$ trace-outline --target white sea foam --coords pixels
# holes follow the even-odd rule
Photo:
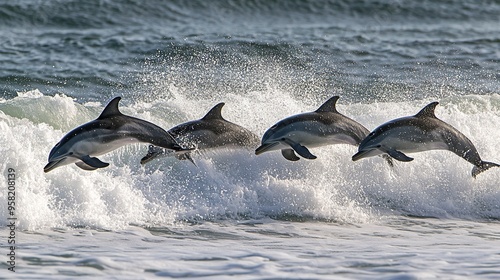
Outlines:
[[[61,167],[47,174],[43,172],[50,149],[71,129],[98,116],[103,107],[92,104],[81,105],[65,95],[45,96],[36,93],[23,93],[18,97],[0,103],[0,147],[3,159],[0,168],[5,177],[8,168],[16,169],[19,228],[30,230],[66,226],[79,227],[84,226],[109,229],[123,228],[130,224],[147,225],[171,225],[177,221],[191,221],[272,217],[282,219],[313,219],[330,220],[348,223],[366,223],[394,214],[475,219],[500,219],[500,169],[494,168],[473,179],[470,174],[472,165],[452,153],[445,151],[434,151],[415,154],[412,163],[398,163],[391,169],[381,158],[371,158],[352,163],[350,158],[357,151],[354,146],[340,145],[312,149],[319,159],[312,161],[302,159],[298,162],[285,161],[279,152],[255,156],[252,150],[234,150],[224,149],[195,157],[197,167],[186,161],[179,161],[173,158],[156,160],[143,167],[138,161],[146,153],[147,145],[131,145],[102,156],[102,160],[111,164],[108,168],[92,172],[84,171],[73,165]],[[226,101],[223,113],[225,118],[246,127],[260,135],[278,120],[290,115],[315,109],[324,100],[316,100],[308,105],[281,92],[279,97],[270,94],[266,97],[228,95],[224,100],[192,100],[185,98],[162,99],[151,102],[124,99],[120,105],[124,113],[151,121],[167,129],[179,123],[202,117],[215,102]],[[500,162],[499,144],[500,96],[471,96],[441,99],[435,115],[457,128],[472,140],[484,160]],[[338,105],[338,110],[363,124],[370,130],[391,119],[416,113],[431,100],[392,103],[348,104],[341,98]],[[6,184],[0,184],[0,224],[6,223]]]
[[[88,278],[125,279],[182,278],[233,279],[279,278],[294,279],[421,279],[443,278],[464,279],[493,279],[499,274],[497,246],[500,224],[434,219],[398,218],[385,220],[383,225],[377,224],[352,225],[320,222],[299,222],[275,221],[271,219],[248,220],[244,222],[225,221],[213,223],[209,222],[188,225],[180,223],[171,226],[150,228],[132,227],[111,231],[103,231],[92,229],[72,229],[40,230],[36,232],[19,232],[18,237],[22,242],[17,252],[22,256],[17,263],[18,270],[15,275],[23,279],[66,279],[81,276]]]

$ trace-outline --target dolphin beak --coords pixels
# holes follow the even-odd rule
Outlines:
[[[140,162],[141,164],[145,164],[160,156],[164,157],[175,156],[181,156],[185,154],[187,154],[197,149],[195,148],[182,148],[181,146],[181,150],[172,150],[166,149],[152,145],[150,145],[148,149],[148,153],[142,158]]]
[[[44,168],[44,172],[47,173],[56,168],[59,167],[59,163],[60,163],[66,158],[63,158],[58,160],[52,161],[50,161]]]
[[[369,150],[365,150],[359,151],[354,155],[352,156],[352,160],[355,161],[356,161],[363,158],[368,157],[370,156],[368,154],[374,150],[371,149]]]
[[[281,143],[277,142],[273,142],[271,143],[263,144],[255,150],[255,154],[258,155],[259,155],[269,150],[273,147]]]

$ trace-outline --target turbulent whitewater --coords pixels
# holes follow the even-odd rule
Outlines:
[[[255,148],[226,148],[191,154],[196,164],[165,156],[141,166],[140,160],[148,151],[147,143],[126,146],[99,157],[111,166],[90,173],[71,164],[43,173],[51,148],[70,130],[99,116],[107,102],[121,95],[120,112],[155,124],[166,130],[185,122],[199,119],[218,103],[223,102],[222,116],[261,137],[268,128],[288,116],[316,110],[326,99],[339,94],[337,110],[371,130],[388,121],[417,113],[423,106],[438,100],[435,115],[468,136],[484,160],[500,163],[500,88],[498,72],[500,43],[499,4],[494,2],[442,1],[408,3],[371,1],[275,1],[253,0],[115,2],[111,1],[48,2],[31,1],[0,3],[0,61],[0,169],[3,175],[0,185],[0,219],[2,244],[6,244],[10,235],[8,199],[9,170],[15,170],[16,198],[16,272],[8,271],[8,247],[0,249],[0,277],[35,279],[89,277],[132,279],[169,278],[240,279],[354,279],[497,278],[500,274],[500,256],[497,249],[500,238],[500,168],[493,168],[472,179],[470,163],[448,151],[430,151],[413,154],[413,162],[395,162],[393,169],[379,156],[352,162],[357,147],[350,145],[332,145],[309,149],[318,159],[290,162],[278,152],[255,155]]]

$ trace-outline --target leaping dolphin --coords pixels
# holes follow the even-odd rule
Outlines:
[[[186,148],[195,149],[201,152],[211,149],[223,147],[255,147],[258,143],[258,138],[255,134],[240,126],[224,119],[221,114],[221,110],[225,103],[219,103],[212,108],[202,119],[191,121],[177,125],[167,132],[173,136],[178,143]],[[162,148],[151,145],[150,144],[148,154],[141,159],[141,164],[144,164],[160,156],[174,156],[181,160],[188,159],[194,164],[189,151],[169,151]]]
[[[110,101],[97,119],[82,125],[74,129],[67,134],[52,148],[48,159],[49,163],[44,168],[44,172],[48,172],[58,167],[74,163],[79,167],[85,170],[95,170],[99,168],[107,167],[110,163],[104,163],[95,156],[101,155],[109,152],[127,144],[144,142],[153,144],[161,147],[178,151],[184,150],[165,130],[147,121],[124,115],[119,111],[118,106],[121,97],[117,97]]]
[[[256,149],[255,154],[258,155],[268,151],[281,150],[282,155],[288,160],[292,161],[296,161],[300,159],[295,153],[306,159],[316,159],[316,156],[311,153],[308,148],[334,144],[348,144],[357,146],[369,132],[366,128],[357,122],[339,113],[336,108],[336,103],[340,96],[334,96],[321,105],[316,111],[295,115],[287,118],[280,121],[266,131],[261,141],[262,145]]]
[[[432,102],[423,108],[420,112],[413,116],[399,118],[388,122],[378,127],[365,138],[361,143],[356,154],[352,158],[353,161],[372,156],[383,154],[387,154],[394,159],[405,162],[414,160],[403,153],[412,153],[430,150],[448,150],[463,158],[474,165],[471,173],[474,178],[482,172],[494,166],[498,167],[499,165],[495,163],[482,161],[476,149],[470,140],[455,128],[437,118],[434,112],[438,102]]]

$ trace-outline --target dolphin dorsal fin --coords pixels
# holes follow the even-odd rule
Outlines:
[[[419,112],[415,115],[415,117],[420,118],[426,117],[437,118],[435,115],[434,111],[436,107],[439,103],[437,102],[432,102],[426,106]]]
[[[118,104],[121,99],[121,97],[115,97],[114,99],[109,102],[98,118],[99,119],[107,118],[110,117],[118,115],[122,115],[118,108]]]
[[[221,114],[222,107],[226,104],[222,102],[213,107],[202,119],[206,120],[211,119],[223,119],[222,115]]]
[[[324,112],[332,112],[336,113],[338,112],[336,109],[336,103],[339,98],[339,96],[334,96],[328,100],[315,111],[315,112],[319,113]]]

